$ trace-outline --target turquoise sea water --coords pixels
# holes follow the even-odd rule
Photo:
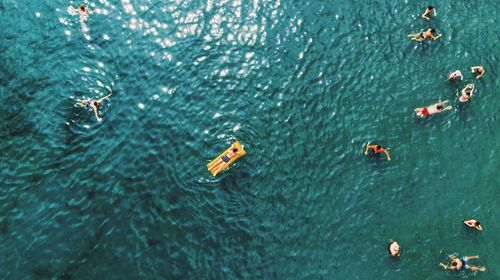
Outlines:
[[[72,1],[24,1],[4,0],[0,2],[0,250],[0,279],[435,279],[500,279],[499,172],[500,141],[498,111],[498,63],[500,56],[500,1],[435,1],[438,16],[426,23],[419,16],[427,4],[420,1],[264,1],[260,0],[167,1],[105,0],[86,2],[93,13],[84,25],[67,9],[80,3]],[[220,176],[212,177],[205,165],[237,139],[244,144],[248,154]],[[482,256],[471,263],[486,266],[486,273],[442,271],[438,265],[451,253]],[[423,120],[415,119],[412,109],[449,98],[454,110]],[[102,105],[103,122],[96,122],[92,112],[75,106],[76,99],[102,97],[112,91],[113,96]],[[362,149],[369,140],[389,147],[394,160],[367,160]],[[418,44],[407,39],[405,35],[430,26],[444,35],[440,40]],[[478,91],[470,103],[458,105],[457,94],[468,82],[474,82]],[[398,240],[403,250],[400,259],[389,259],[386,249],[390,238]],[[466,229],[460,221],[472,217],[480,220],[486,229],[480,233]],[[485,65],[486,75],[477,81],[468,69],[476,65]],[[466,80],[448,83],[447,74],[460,68]]]

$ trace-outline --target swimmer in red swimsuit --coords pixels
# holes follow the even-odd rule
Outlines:
[[[414,110],[416,114],[416,116],[421,118],[425,118],[433,114],[440,113],[449,110],[453,109],[452,108],[451,106],[444,107],[444,105],[448,102],[450,101],[446,100],[442,102],[441,102],[421,108],[417,108]]]

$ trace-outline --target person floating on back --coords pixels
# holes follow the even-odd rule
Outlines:
[[[102,120],[99,116],[98,113],[99,107],[102,101],[103,101],[113,95],[111,94],[108,95],[98,100],[87,99],[77,100],[77,105],[86,107],[94,109],[93,110],[97,121],[101,121]]]
[[[408,35],[408,36],[412,40],[419,42],[423,41],[427,39],[431,39],[436,40],[442,36],[440,35],[434,36],[434,35],[436,32],[436,30],[432,28],[430,28],[426,31],[422,31],[418,33]]]
[[[86,20],[90,11],[84,4],[80,4],[78,8],[75,8],[71,7],[73,10],[78,12],[80,16],[80,20],[83,21],[81,22],[86,21]]]
[[[460,70],[457,70],[453,72],[448,76],[448,80],[450,81],[454,81],[456,78],[460,77],[462,81],[463,79],[463,78],[462,74]]]
[[[472,219],[468,220],[467,220],[463,222],[466,225],[471,228],[473,228],[480,231],[484,231],[483,230],[482,226],[481,226],[479,221]]]
[[[475,89],[474,84],[470,83],[472,84],[467,84],[465,88],[463,88],[461,92],[461,96],[459,97],[459,101],[462,102],[466,102],[470,100],[472,98],[474,90]]]
[[[477,73],[480,75],[476,76],[476,79],[478,79],[484,75],[485,71],[484,67],[482,66],[473,66],[475,67],[471,67],[471,72],[473,73]]]
[[[80,4],[78,9],[77,9],[80,14],[80,15],[85,14],[91,13],[90,12],[90,10],[83,5],[85,4]]]
[[[208,170],[215,175],[219,173],[232,158],[240,154],[240,151],[233,144],[230,148],[228,152],[224,155],[217,161],[213,164],[209,166]]]
[[[435,17],[437,15],[436,11],[433,6],[428,6],[422,15],[422,19],[423,18],[427,20],[431,19],[428,17],[432,14],[430,13],[433,13]]]
[[[388,247],[388,250],[389,252],[392,257],[396,257],[400,256],[400,246],[397,241],[391,241],[391,242]]]
[[[379,157],[381,153],[384,153],[389,161],[391,160],[389,152],[384,148],[379,145],[371,145],[367,144],[367,145],[364,152],[367,157],[369,154],[374,157]]]
[[[461,258],[459,258],[454,255],[448,255],[451,260],[449,264],[450,265],[447,265],[442,263],[438,264],[445,269],[454,270],[464,270],[479,271],[483,272],[486,271],[486,267],[479,267],[467,264],[469,260],[479,258],[479,256],[465,256]]]
[[[417,108],[414,110],[416,114],[417,117],[424,118],[434,114],[443,112],[449,110],[453,109],[452,108],[451,106],[444,107],[444,105],[448,102],[450,101],[446,100],[442,102],[441,102],[421,108]]]

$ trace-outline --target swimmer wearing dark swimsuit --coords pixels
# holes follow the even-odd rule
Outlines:
[[[230,159],[227,155],[225,155],[221,157],[222,161],[226,163],[227,163],[231,160]]]
[[[469,258],[467,257],[463,257],[458,259],[461,261],[462,265],[459,270],[467,270],[471,267],[468,264],[468,262]]]

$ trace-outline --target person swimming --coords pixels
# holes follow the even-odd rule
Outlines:
[[[419,42],[421,42],[427,39],[431,39],[436,40],[442,36],[440,35],[434,36],[434,33],[436,33],[436,30],[432,28],[430,28],[426,31],[421,31],[421,32],[408,35],[409,38],[410,36],[410,39]]]
[[[466,256],[459,258],[454,255],[449,255],[450,261],[449,265],[447,265],[442,263],[438,264],[445,269],[454,270],[464,270],[479,271],[483,272],[486,271],[486,267],[479,267],[471,265],[470,266],[468,262],[469,260],[479,258],[479,256]]]
[[[90,108],[94,111],[95,116],[98,122],[103,120],[98,116],[99,107],[104,100],[109,98],[109,97],[113,95],[111,94],[108,95],[98,100],[86,99],[77,100],[77,105]]]
[[[239,154],[239,150],[233,145],[231,145],[231,149],[216,162],[212,165],[209,167],[209,171],[215,174],[219,173],[224,167],[235,155]],[[211,171],[216,170],[215,173]]]
[[[371,145],[367,144],[367,145],[364,152],[365,156],[368,156],[369,154],[374,157],[379,157],[381,153],[384,153],[389,161],[391,160],[389,152],[384,148],[379,145]]]
[[[478,79],[483,76],[485,72],[485,68],[482,66],[473,66],[475,67],[471,67],[471,71],[472,73],[476,73],[476,72],[480,75],[476,76],[476,79]]]
[[[453,81],[458,77],[460,77],[462,81],[463,79],[463,78],[462,74],[460,70],[457,70],[455,71],[450,74],[449,73],[448,79],[449,81]]]
[[[414,110],[416,114],[417,117],[424,118],[434,114],[443,112],[449,110],[453,109],[452,108],[451,106],[444,107],[444,105],[448,102],[450,101],[446,100],[442,102],[441,102],[421,108],[417,108]]]
[[[473,228],[480,231],[483,231],[483,229],[479,221],[472,219],[468,220],[467,220],[463,222],[466,225],[471,228]]]
[[[472,97],[475,89],[474,84],[470,83],[472,84],[467,84],[465,88],[462,89],[461,94],[462,94],[459,98],[460,103],[461,102],[465,102],[469,101]]]
[[[78,12],[78,13],[80,16],[80,21],[83,22],[87,20],[88,16],[89,15],[91,11],[83,4],[80,4],[78,8],[75,8],[71,7],[71,8],[74,12]]]
[[[431,19],[429,17],[433,12],[434,16],[438,16],[437,15],[436,11],[433,6],[428,6],[422,15],[422,19],[423,18],[427,20]]]
[[[85,4],[80,4],[78,10],[78,11],[81,15],[82,13],[86,14],[90,12],[90,10],[83,5]]]
[[[397,241],[391,241],[391,242],[388,246],[388,250],[390,254],[392,257],[396,257],[400,256],[400,246]]]

